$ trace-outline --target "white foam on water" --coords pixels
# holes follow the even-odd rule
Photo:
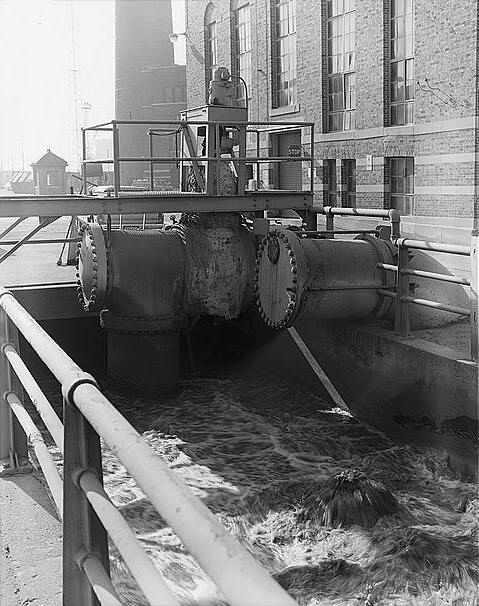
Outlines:
[[[302,606],[326,605],[447,604],[468,605],[479,604],[476,586],[478,576],[477,539],[479,504],[475,486],[452,479],[445,465],[438,456],[393,443],[389,438],[340,410],[333,409],[318,397],[286,382],[258,379],[204,379],[183,380],[177,397],[161,402],[106,393],[114,404],[141,432],[148,443],[224,524]],[[224,603],[213,585],[107,447],[103,447],[105,488],[134,530],[167,583],[185,604],[217,605]],[[373,485],[382,486],[393,494],[399,506],[396,512],[375,518],[373,523],[325,527],[319,514],[323,503],[319,495],[333,475],[351,470],[359,472]],[[124,603],[134,606],[147,604],[115,547],[111,546],[112,579]],[[372,505],[357,490],[354,498],[363,500],[365,510]]]

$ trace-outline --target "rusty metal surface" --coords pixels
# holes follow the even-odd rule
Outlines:
[[[229,319],[237,317],[248,307],[253,297],[253,272],[255,249],[254,235],[241,223],[241,217],[237,214],[220,214],[210,213],[206,215],[195,215],[188,217],[174,229],[181,235],[185,245],[186,271],[184,309],[188,316],[210,315]]]

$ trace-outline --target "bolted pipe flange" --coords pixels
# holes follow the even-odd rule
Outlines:
[[[109,266],[104,232],[99,224],[95,222],[82,225],[80,232],[82,240],[80,240],[77,257],[78,271],[77,276],[79,285],[81,289],[81,303],[85,311],[97,311],[102,309],[105,301],[108,284],[108,270]]]
[[[261,243],[262,247],[258,251],[258,263],[255,273],[255,291],[258,296],[257,305],[265,324],[276,330],[281,330],[291,325],[297,315],[301,300],[301,295],[304,285],[298,282],[298,267],[305,268],[305,258],[298,236],[289,230],[279,228],[268,233]],[[281,283],[281,291],[274,287],[274,283]],[[306,275],[306,271],[302,271],[301,275]]]

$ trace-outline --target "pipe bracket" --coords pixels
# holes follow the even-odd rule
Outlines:
[[[76,374],[62,383],[61,391],[63,396],[64,400],[70,404],[70,405],[75,406],[74,399],[74,393],[78,386],[85,384],[91,384],[98,388],[98,385],[96,381],[93,376],[88,373],[82,372]]]

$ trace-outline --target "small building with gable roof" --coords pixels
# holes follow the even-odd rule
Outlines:
[[[34,188],[34,195],[55,195],[67,193],[67,184],[66,167],[68,164],[66,161],[47,149],[47,151],[37,162],[32,163]]]

